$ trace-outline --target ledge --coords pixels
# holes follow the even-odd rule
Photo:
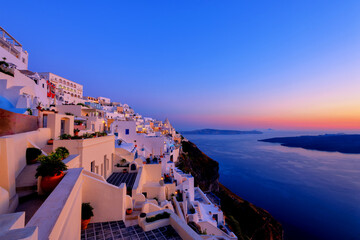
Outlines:
[[[38,228],[39,239],[48,239],[55,228],[57,224],[61,224],[59,221],[60,216],[69,202],[69,199],[71,194],[75,188],[76,183],[77,184],[82,172],[82,168],[77,168],[73,169],[69,169],[64,177],[59,184],[42,205],[31,219],[27,225],[27,227],[32,226],[37,226]]]

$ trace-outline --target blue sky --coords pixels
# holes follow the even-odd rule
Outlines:
[[[138,113],[163,119],[167,116],[178,129],[209,127],[241,129],[264,128],[340,128],[355,128],[360,122],[360,69],[360,1],[297,1],[100,1],[17,1],[15,7],[7,7],[0,16],[1,26],[21,42],[30,55],[29,69],[35,71],[49,71],[84,85],[85,96],[107,96],[114,100],[130,104]]]

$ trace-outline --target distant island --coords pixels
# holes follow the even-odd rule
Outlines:
[[[208,129],[199,129],[201,130],[183,131],[180,133],[184,134],[203,135],[233,135],[250,134],[262,134],[262,132],[256,130],[248,131],[229,130]]]
[[[356,154],[360,153],[360,134],[324,134],[326,135],[310,136],[284,137],[272,138],[260,140],[259,141],[276,143],[280,143],[282,146],[291,147],[298,147],[310,150],[314,150],[332,152],[336,152],[352,154]]]

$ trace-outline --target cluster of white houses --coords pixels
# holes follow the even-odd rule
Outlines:
[[[0,113],[1,117],[0,146],[0,239],[129,239],[165,239],[161,229],[171,227],[180,239],[238,239],[227,227],[219,203],[195,186],[193,176],[183,172],[175,166],[181,152],[181,136],[177,133],[168,120],[161,121],[141,116],[126,104],[115,103],[104,97],[93,98],[83,96],[83,85],[49,72],[36,73],[28,70],[28,54],[12,36],[0,27],[0,58],[4,60],[0,65]],[[26,153],[28,148],[39,148],[43,155],[48,155],[59,147],[66,147],[71,154],[63,160],[68,168],[63,178],[47,198],[41,196],[42,191],[39,181],[35,176],[37,164],[26,164]],[[82,203],[90,203],[93,207],[94,215],[91,220],[93,228],[81,231],[81,211]],[[170,217],[153,221],[147,221],[143,213],[150,217],[163,212],[168,212]],[[111,229],[122,224],[129,232]],[[104,223],[109,224],[109,229],[104,227]]]

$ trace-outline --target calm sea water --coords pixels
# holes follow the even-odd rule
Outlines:
[[[201,150],[220,164],[220,182],[226,186],[239,196],[268,211],[283,225],[286,239],[360,239],[360,154],[346,154],[306,150],[299,148],[282,147],[278,144],[261,142],[256,140],[274,137],[323,134],[319,132],[289,132],[268,131],[260,135],[185,135],[189,140],[194,142]]]

